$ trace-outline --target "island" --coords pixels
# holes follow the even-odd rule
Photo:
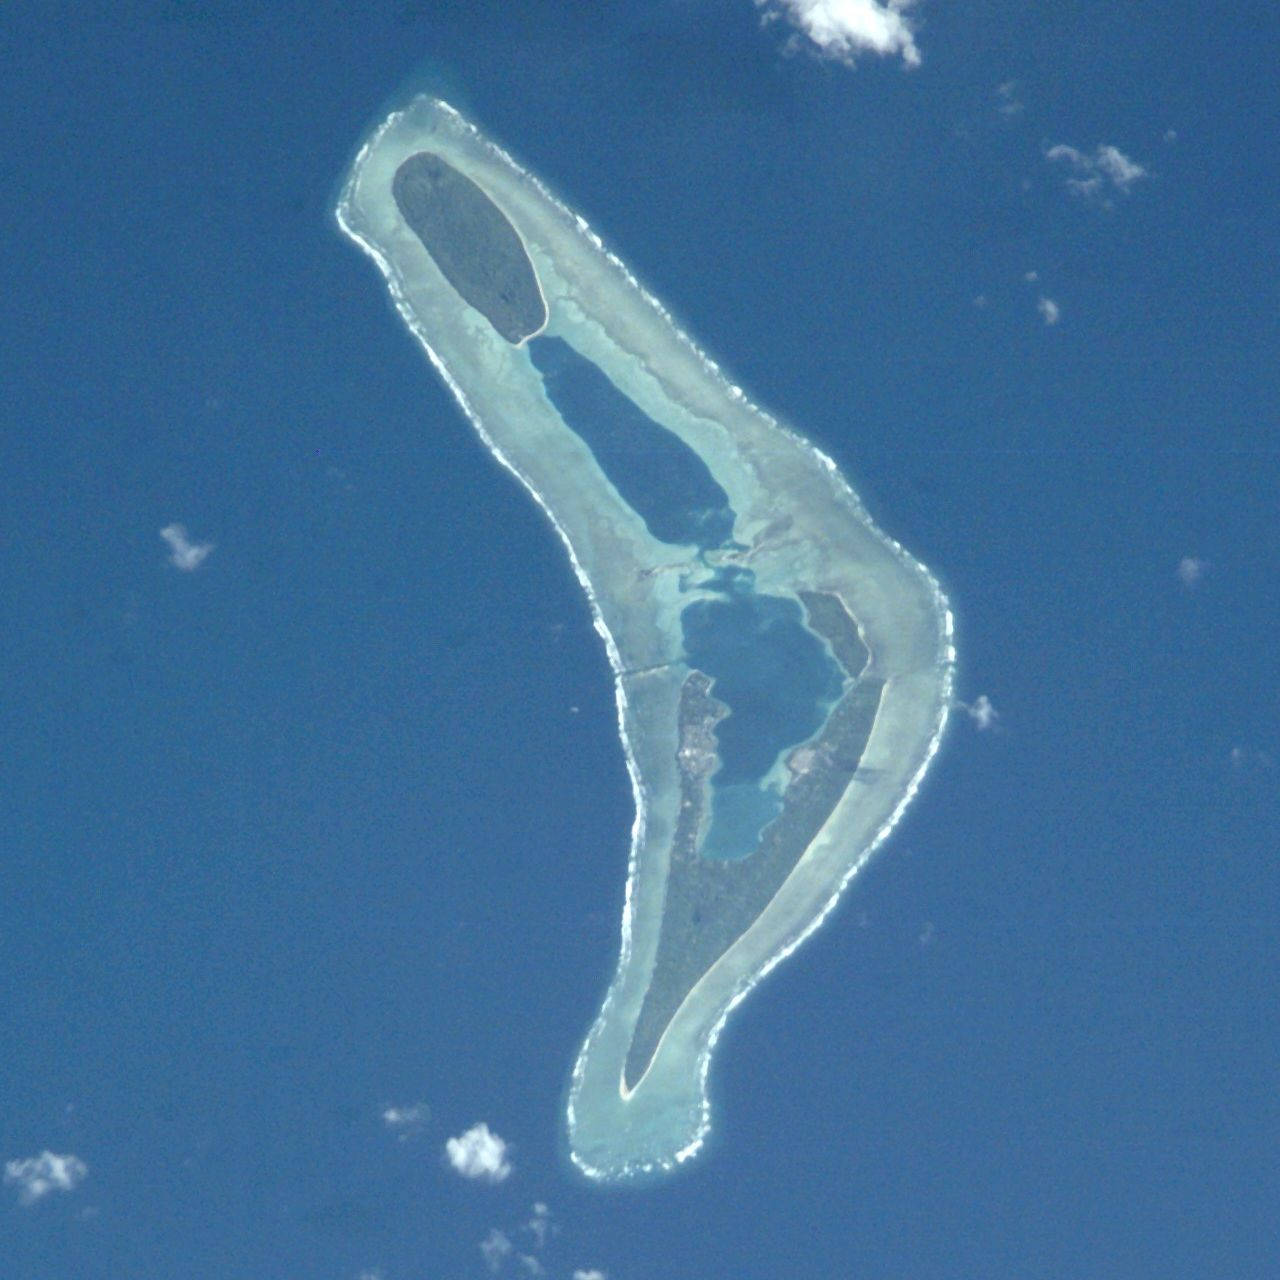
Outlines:
[[[426,96],[389,115],[361,145],[337,204],[338,225],[378,264],[398,310],[486,445],[539,503],[565,545],[613,669],[618,725],[635,801],[616,973],[572,1069],[566,1112],[570,1157],[589,1178],[618,1179],[661,1173],[694,1156],[709,1133],[708,1069],[727,1015],[765,975],[817,928],[902,814],[937,751],[948,716],[955,660],[951,611],[930,571],[876,527],[832,459],[751,402],[690,339],[582,219],[450,105]]]

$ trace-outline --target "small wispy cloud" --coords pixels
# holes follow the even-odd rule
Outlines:
[[[16,1187],[19,1202],[25,1206],[33,1205],[52,1192],[72,1192],[88,1175],[88,1166],[75,1155],[58,1155],[46,1150],[33,1157],[6,1161],[4,1169],[4,1184]]]
[[[445,1145],[446,1155],[451,1166],[463,1177],[497,1183],[505,1180],[513,1171],[508,1156],[508,1145],[482,1121],[455,1138],[449,1138]]]
[[[546,1266],[537,1255],[543,1251],[551,1237],[558,1234],[560,1229],[546,1203],[538,1201],[531,1206],[529,1217],[516,1228],[505,1230],[493,1227],[478,1247],[486,1266],[494,1276],[504,1271],[508,1274],[519,1273],[537,1280],[547,1274]],[[530,1241],[526,1250],[519,1248],[515,1242],[522,1237]]]
[[[514,1247],[509,1237],[500,1230],[493,1228],[479,1245],[479,1249],[485,1264],[491,1273],[497,1274],[514,1251]]]
[[[1061,312],[1059,304],[1051,298],[1041,295],[1038,299],[1036,305],[1037,311],[1047,326],[1053,326],[1059,323]]]
[[[1104,200],[1110,191],[1126,195],[1137,181],[1149,176],[1148,170],[1111,144],[1101,144],[1090,154],[1065,144],[1055,144],[1045,151],[1046,159],[1052,163],[1065,165],[1073,175],[1066,179],[1067,188],[1081,197]]]
[[[1012,117],[1021,113],[1024,108],[1017,95],[1017,80],[1008,80],[997,86],[996,91],[997,105],[996,109],[1001,115]]]
[[[387,1128],[396,1134],[398,1141],[406,1141],[421,1133],[430,1119],[430,1108],[424,1103],[419,1102],[404,1106],[388,1106],[382,1113],[382,1119]]]
[[[605,1272],[597,1269],[578,1269],[573,1272],[572,1280],[607,1280],[607,1276]]]
[[[994,727],[1000,718],[1000,714],[986,694],[980,694],[971,704],[958,701],[954,704],[966,713],[973,721],[979,731],[985,731]]]
[[[186,527],[179,523],[171,523],[160,530],[160,536],[170,547],[169,563],[183,571],[190,572],[196,570],[214,550],[214,543],[195,543],[190,540]]]
[[[1177,569],[1177,575],[1184,586],[1190,589],[1196,587],[1204,577],[1209,567],[1208,562],[1198,557],[1187,556],[1180,560]]]
[[[546,1275],[546,1269],[540,1260],[532,1254],[518,1251],[509,1235],[497,1228],[492,1228],[478,1247],[486,1267],[492,1275],[497,1275],[504,1270],[509,1260],[513,1260],[516,1267],[525,1275],[536,1279]]]
[[[1095,163],[1099,169],[1119,191],[1126,192],[1137,181],[1148,176],[1148,172],[1145,167],[1126,156],[1116,147],[1109,145],[1100,145],[1095,154]]]
[[[851,65],[864,53],[901,57],[906,66],[920,66],[921,57],[915,41],[915,28],[907,15],[916,0],[755,0],[757,7],[764,9],[766,22],[782,17],[795,26],[813,50],[826,57]]]
[[[524,1225],[524,1230],[533,1238],[535,1251],[545,1247],[547,1240],[559,1230],[554,1222],[547,1204],[540,1201],[532,1205],[530,1218]]]
[[[1239,745],[1232,747],[1229,755],[1230,763],[1234,769],[1251,771],[1264,770],[1271,771],[1275,766],[1275,759],[1267,752]]]

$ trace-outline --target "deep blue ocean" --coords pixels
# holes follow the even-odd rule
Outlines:
[[[673,0],[652,4],[15,3],[0,9],[5,215],[0,244],[0,1166],[0,1280],[466,1280],[498,1273],[629,1280],[1029,1280],[1280,1275],[1280,642],[1280,232],[1277,228],[1280,19],[1269,5],[1206,18],[1206,7],[919,2],[920,68],[868,54],[851,67],[787,48],[787,19],[764,26],[751,0]],[[696,1163],[668,1181],[625,1191],[587,1185],[564,1160],[561,1111],[568,1072],[615,965],[631,810],[606,660],[558,539],[522,490],[491,460],[387,302],[381,277],[336,229],[331,210],[360,138],[392,107],[425,89],[454,101],[577,209],[735,379],[840,461],[877,521],[938,574],[956,607],[960,697],[999,716],[958,713],[919,797],[836,916],[734,1014],[713,1064],[714,1136]],[[512,1174],[496,1185],[458,1176],[443,1144],[481,1120],[508,1143]],[[29,1162],[47,1151],[80,1162],[72,1187],[33,1192]],[[158,532],[177,523],[210,554],[183,573]],[[1146,170],[1123,188],[1095,158],[1106,144]],[[430,1117],[396,1128],[382,1113],[419,1104]],[[535,1202],[555,1227],[538,1246]]]

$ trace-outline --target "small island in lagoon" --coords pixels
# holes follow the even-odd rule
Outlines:
[[[938,747],[950,704],[954,659],[951,611],[929,571],[876,528],[831,459],[751,403],[692,342],[575,213],[446,103],[422,97],[387,117],[360,149],[336,208],[340,227],[378,263],[398,309],[487,445],[541,504],[564,542],[614,669],[619,726],[636,803],[617,973],[574,1065],[567,1114],[571,1158],[588,1177],[613,1179],[668,1170],[697,1153],[708,1131],[707,1069],[718,1034],[735,1003],[816,928],[904,810]]]

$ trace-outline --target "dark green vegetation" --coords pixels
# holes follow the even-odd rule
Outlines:
[[[657,958],[624,1067],[624,1082],[631,1089],[643,1075],[670,1020],[698,981],[759,916],[799,861],[855,777],[880,704],[884,681],[870,672],[867,652],[841,599],[825,592],[798,592],[811,630],[826,640],[837,660],[855,682],[835,705],[818,735],[791,755],[792,779],[786,790],[781,815],[764,829],[759,846],[748,857],[731,862],[706,859],[697,847],[709,794],[709,777],[717,765],[716,726],[728,709],[710,695],[711,681],[702,671],[692,671],[683,685],[679,714],[682,799],[672,850]]]
[[[397,168],[392,192],[400,212],[450,284],[467,303],[485,316],[503,338],[514,344],[539,331],[546,321],[546,309],[536,276],[521,239],[506,216],[477,184],[433,153],[421,152],[410,157]]]

